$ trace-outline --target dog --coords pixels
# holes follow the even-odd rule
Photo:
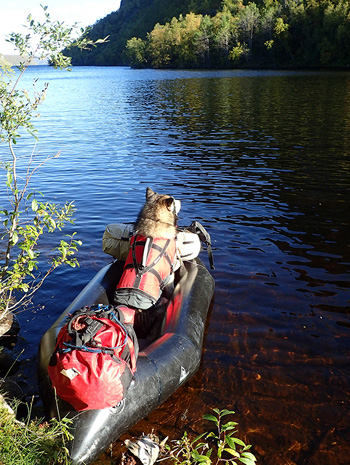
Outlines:
[[[138,335],[145,335],[157,316],[155,310],[159,304],[163,291],[172,286],[174,275],[174,270],[177,259],[176,248],[176,241],[178,214],[181,207],[180,201],[169,195],[159,194],[148,187],[146,191],[146,201],[138,216],[135,226],[135,232],[130,242],[130,247],[121,278],[117,286],[114,297],[114,304],[119,305],[124,305],[135,310],[135,330]]]
[[[136,222],[135,229],[137,233],[146,237],[158,238],[175,239],[177,232],[176,226],[177,228],[178,213],[181,207],[181,203],[179,200],[175,200],[173,196],[159,194],[155,192],[149,187],[146,188],[146,202],[139,214]]]

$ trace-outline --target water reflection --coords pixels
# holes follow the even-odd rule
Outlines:
[[[187,225],[194,219],[201,221],[210,232],[214,243],[216,292],[208,323],[201,369],[195,377],[165,404],[133,428],[130,435],[154,429],[161,434],[173,436],[187,429],[196,433],[206,428],[199,419],[212,407],[236,409],[242,437],[255,446],[260,465],[321,465],[346,464],[350,453],[349,384],[350,326],[349,281],[350,259],[349,239],[350,183],[350,78],[347,73],[167,72],[113,68],[78,68],[67,78],[48,70],[53,80],[41,123],[43,152],[62,148],[60,163],[47,166],[37,188],[58,199],[75,199],[78,211],[76,228],[84,245],[79,255],[82,266],[79,270],[61,270],[50,280],[38,299],[46,303],[46,309],[31,319],[25,333],[29,354],[37,342],[41,328],[48,326],[77,293],[82,286],[108,258],[101,255],[101,236],[107,222],[133,221],[143,200],[146,185],[171,193],[182,200],[181,225]]]

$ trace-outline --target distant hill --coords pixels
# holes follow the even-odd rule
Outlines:
[[[97,65],[106,66],[121,65],[125,64],[124,53],[125,47],[127,40],[133,37],[145,38],[147,33],[151,31],[156,23],[163,24],[171,20],[174,16],[177,17],[181,14],[185,15],[191,11],[196,13],[213,15],[221,8],[222,0],[122,0],[119,10],[108,15],[104,18],[100,20],[93,26],[89,36],[93,39],[103,38],[109,35],[109,42],[98,46],[90,51],[80,51],[76,49],[65,51],[65,55],[72,56],[72,65]]]
[[[8,60],[0,53],[0,67],[4,65],[8,65],[10,64]]]
[[[1,67],[2,63],[6,64],[10,64],[11,66],[15,66],[19,65],[22,60],[23,62],[23,58],[22,58],[18,55],[2,55],[0,52],[0,65]],[[35,59],[33,59],[31,63],[32,67],[34,65],[46,65],[47,63],[46,61],[42,61]]]

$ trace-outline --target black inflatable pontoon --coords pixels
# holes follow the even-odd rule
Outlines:
[[[67,314],[86,305],[110,303],[117,282],[120,278],[124,262],[116,261],[100,270],[97,274],[46,333],[42,337],[39,349],[39,386],[42,399],[47,416],[51,418],[59,416],[69,415],[73,420],[72,433],[75,437],[69,446],[70,455],[74,465],[87,465],[92,462],[133,425],[162,403],[180,386],[193,376],[200,364],[205,323],[209,306],[214,292],[214,280],[200,260],[196,259],[183,264],[176,273],[175,288],[167,306],[161,331],[153,342],[140,341],[140,351],[137,363],[137,371],[123,401],[117,407],[79,412],[73,411],[70,405],[55,397],[47,371],[49,360],[55,346],[56,337],[65,320]]]

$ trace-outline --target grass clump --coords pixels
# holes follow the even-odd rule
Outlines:
[[[67,449],[64,442],[72,437],[68,430],[71,420],[64,418],[60,421],[54,419],[49,422],[42,422],[36,419],[34,420],[30,419],[30,414],[31,408],[29,408],[28,418],[24,422],[16,420],[16,414],[19,404],[17,400],[11,409],[0,393],[0,465],[69,465],[70,463]]]

